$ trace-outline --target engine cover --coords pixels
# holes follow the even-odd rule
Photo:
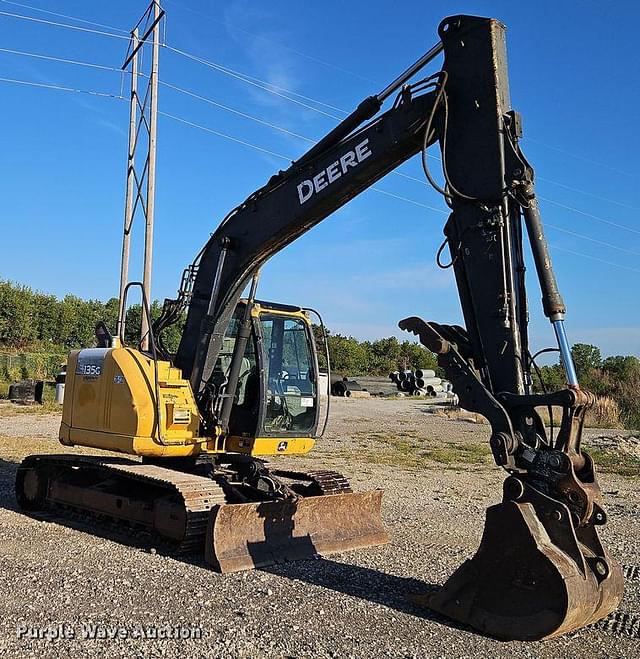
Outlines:
[[[202,449],[201,443],[212,439],[198,437],[199,415],[189,382],[183,379],[180,371],[164,361],[158,361],[156,366],[153,359],[134,349],[120,347],[116,348],[93,348],[70,352],[68,362],[62,423],[59,434],[61,443],[69,446],[78,445],[144,456],[185,456],[199,453]]]

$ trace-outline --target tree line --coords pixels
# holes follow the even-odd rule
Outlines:
[[[620,355],[603,358],[599,348],[590,344],[577,343],[573,345],[571,350],[580,386],[597,395],[601,401],[609,400],[610,416],[613,422],[618,416],[619,423],[630,429],[640,429],[640,359],[632,355],[624,356]],[[565,386],[564,368],[559,360],[557,364],[540,367],[539,372],[533,379],[538,391],[545,389],[552,391]]]
[[[63,354],[69,350],[94,345],[95,324],[103,320],[113,332],[116,325],[119,302],[114,297],[104,302],[92,299],[84,300],[71,294],[59,299],[7,281],[0,281],[0,351]],[[587,344],[574,344],[572,352],[581,385],[601,397],[609,397],[624,427],[640,428],[640,360],[634,356],[612,356],[603,358],[598,347]],[[438,369],[435,355],[418,344],[392,337],[371,341],[361,341],[353,337],[328,332],[328,346],[332,368],[335,373],[352,376],[372,375],[385,376],[396,369],[415,368]],[[560,362],[553,365],[541,366],[534,376],[535,391],[556,390],[565,386],[564,369]],[[127,309],[125,339],[131,345],[138,343],[141,313],[140,304],[134,304]],[[177,350],[184,319],[168,329],[163,341],[170,352]],[[152,319],[157,318],[161,311],[161,302],[153,301],[151,308]],[[315,327],[316,338],[321,351],[320,329]]]
[[[28,287],[0,280],[0,348],[21,351],[63,353],[73,349],[92,346],[95,340],[95,325],[102,320],[111,331],[115,331],[118,315],[118,298],[111,298],[105,302],[94,299],[85,300],[73,295],[67,295],[62,299],[35,291]],[[125,340],[134,346],[139,340],[141,313],[141,304],[132,304],[127,311],[125,321]],[[165,342],[170,350],[176,350],[181,330],[181,323],[169,328],[165,336]],[[157,300],[152,303],[150,310],[153,320],[161,314],[162,304]]]
[[[73,295],[67,295],[60,299],[55,296],[34,291],[28,287],[0,280],[0,348],[16,351],[63,353],[69,350],[94,345],[95,325],[102,320],[111,331],[115,330],[118,313],[118,299],[111,298],[105,302],[94,299],[85,300]],[[328,333],[328,345],[332,367],[334,371],[352,376],[363,375],[386,375],[395,369],[412,367],[436,368],[435,356],[423,347],[410,341],[399,341],[394,337],[372,341],[360,341],[353,337]],[[135,304],[128,307],[125,323],[125,340],[133,346],[137,343],[140,329],[141,305]],[[184,320],[167,329],[163,336],[165,344],[171,353],[177,349]],[[150,311],[153,320],[159,316],[162,308],[158,300],[152,302]],[[318,344],[322,346],[319,329],[315,328]]]
[[[328,348],[332,370],[336,373],[351,376],[369,375],[374,376],[386,376],[393,371],[411,368],[434,369],[442,376],[441,370],[437,365],[436,356],[431,352],[419,344],[407,340],[399,341],[395,336],[372,341],[360,341],[354,337],[328,332]],[[316,341],[321,351],[323,344],[316,331]]]

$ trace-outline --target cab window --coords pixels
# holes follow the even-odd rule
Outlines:
[[[265,432],[309,432],[314,429],[316,418],[316,389],[312,346],[309,338],[307,324],[301,319],[271,314],[260,317],[263,342],[265,373],[267,393],[266,399]]]

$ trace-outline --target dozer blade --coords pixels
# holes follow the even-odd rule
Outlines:
[[[382,525],[381,512],[382,490],[366,492],[304,497],[294,501],[288,500],[243,504],[224,504],[212,510],[205,542],[205,560],[217,570],[224,573],[250,569],[291,561],[384,544],[390,540]]]
[[[619,604],[623,590],[623,578],[620,566],[603,551],[593,527],[576,534],[566,507],[558,511],[555,518],[543,525],[532,504],[509,501],[488,508],[483,536],[478,552],[453,573],[441,590],[420,601],[431,609],[493,637],[505,640],[536,640],[553,637],[596,622],[611,613]],[[598,546],[598,556],[587,545]]]

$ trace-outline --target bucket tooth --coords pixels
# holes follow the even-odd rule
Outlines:
[[[427,598],[425,604],[433,610],[490,636],[505,640],[536,640],[553,637],[596,622],[615,610],[622,597],[623,579],[619,565],[606,554],[597,556],[578,540],[566,507],[564,517],[565,547],[575,541],[582,560],[577,561],[574,551],[569,553],[554,543],[532,504],[509,501],[488,508],[481,544],[476,554],[457,569],[440,590]],[[557,537],[557,525],[553,537]]]
[[[242,504],[226,504],[211,510],[205,545],[205,560],[217,570],[224,573],[263,567],[275,564],[384,544],[390,540],[382,524],[381,513],[382,490],[365,492],[306,497],[296,499]]]

